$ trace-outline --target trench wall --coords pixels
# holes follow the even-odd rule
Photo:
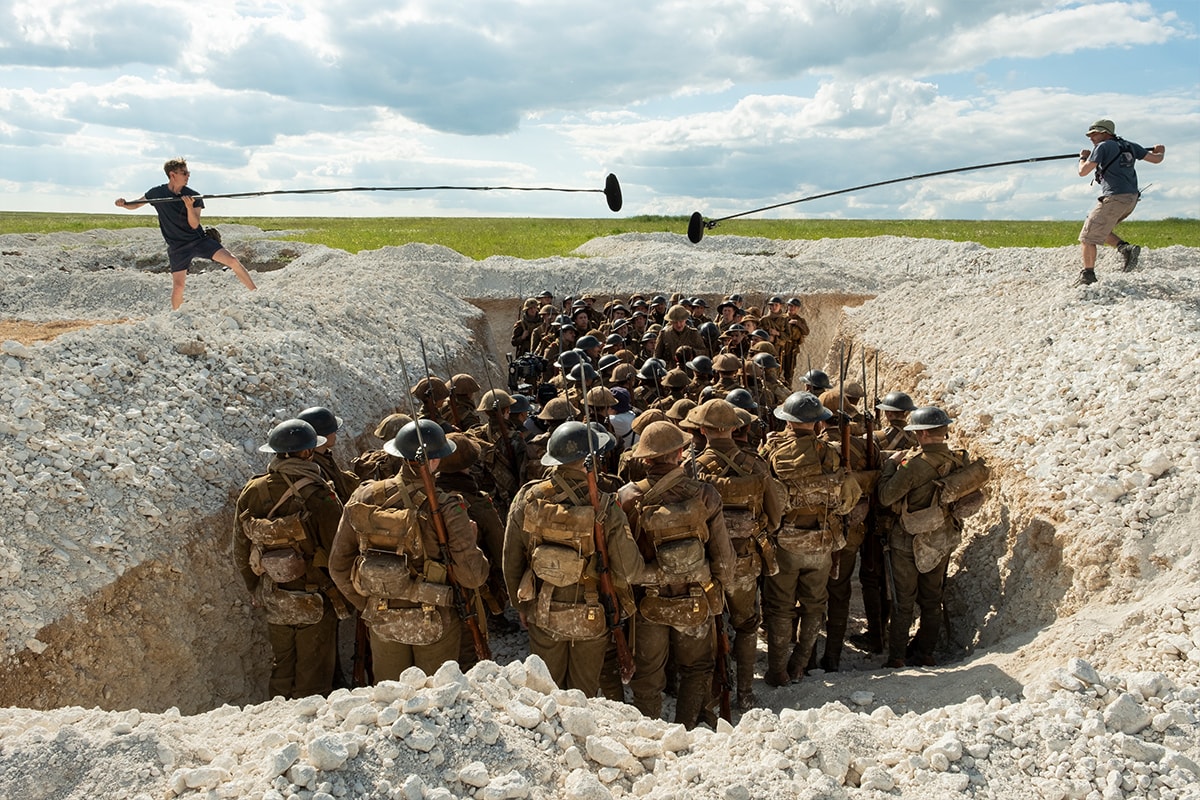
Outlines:
[[[161,711],[173,706],[188,715],[226,704],[242,705],[264,701],[271,656],[263,620],[252,608],[230,556],[229,538],[236,487],[231,487],[227,509],[189,530],[173,531],[180,544],[173,558],[143,562],[37,635],[47,646],[41,654],[26,650],[0,666],[0,705],[45,708],[76,706]],[[950,571],[946,595],[949,635],[943,648],[960,656],[1015,635],[1030,634],[1054,620],[1071,579],[1053,521],[1025,510],[1021,476],[1007,474],[995,469],[990,497],[983,511],[969,522],[967,534]],[[486,390],[489,382],[480,374],[486,361],[496,387],[506,386],[508,337],[520,309],[520,299],[471,301],[482,313],[471,323],[471,339],[463,345],[448,343],[455,351],[448,364],[431,351],[431,368],[437,373],[470,372]],[[830,294],[806,296],[804,314],[812,330],[797,368],[821,367],[835,377],[839,347],[862,347],[844,325],[843,309],[869,300],[863,295]],[[924,365],[892,362],[885,353],[868,348],[868,364],[878,357],[881,394],[894,388],[912,392],[918,404],[939,400],[913,393],[925,372]],[[373,420],[356,421],[340,442],[338,453],[344,463],[355,454],[381,444],[371,433],[377,420],[396,410],[408,412],[407,398],[395,398],[395,406],[378,408]]]

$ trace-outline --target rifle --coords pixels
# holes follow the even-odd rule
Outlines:
[[[355,687],[361,687],[373,684],[373,672],[371,662],[370,642],[367,627],[360,615],[356,614],[355,641],[352,670],[352,679]]]
[[[424,443],[419,420],[414,419],[414,426],[418,437],[419,449],[417,462],[429,506],[439,548],[439,554],[447,573],[447,580],[454,591],[456,611],[471,634],[475,652],[478,660],[491,660],[491,653],[486,638],[479,624],[477,615],[465,590],[456,578],[449,546],[448,535],[443,514],[438,501],[435,482],[428,465],[428,451]],[[423,339],[418,337],[428,376],[428,366]],[[401,367],[407,383],[408,373],[401,349],[400,354]]]
[[[449,381],[449,386],[450,396],[447,402],[449,408],[454,422],[454,426],[458,431],[463,432],[463,427],[459,410],[455,400],[456,380],[455,382],[444,339],[440,343],[446,370],[450,376]]]
[[[481,349],[480,353],[481,361],[493,399],[492,404],[492,409],[495,413],[495,418],[505,449],[511,471],[514,479],[519,486],[521,482],[519,467],[509,434],[509,430],[498,401],[495,397],[495,390],[484,354]]]
[[[634,661],[622,627],[620,604],[612,578],[606,536],[601,516],[601,510],[596,472],[598,468],[590,420],[590,414],[586,390],[583,395],[585,433],[588,446],[588,455],[585,463],[590,503],[594,512],[594,527],[593,534],[597,559],[599,592],[601,601],[605,609],[607,625],[614,642],[622,683],[629,684],[635,671]]]

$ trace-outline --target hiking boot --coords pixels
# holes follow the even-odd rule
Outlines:
[[[777,688],[789,685],[792,681],[791,675],[785,670],[783,671],[768,671],[764,677],[764,682],[769,686]]]
[[[1132,271],[1136,268],[1142,247],[1125,242],[1116,247],[1118,252],[1123,258],[1123,263],[1122,270],[1126,272]]]
[[[1082,269],[1078,277],[1073,285],[1077,287],[1093,284],[1097,282],[1097,278],[1093,269]]]
[[[758,701],[756,696],[752,690],[743,691],[739,690],[736,697],[735,708],[744,712],[756,707]]]
[[[881,635],[869,633],[851,634],[847,640],[851,645],[864,652],[875,654],[882,654],[884,651],[884,645]]]

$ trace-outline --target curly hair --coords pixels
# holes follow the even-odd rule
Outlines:
[[[187,163],[182,157],[178,157],[166,161],[163,166],[164,172],[169,176],[171,173],[179,171],[187,171]]]

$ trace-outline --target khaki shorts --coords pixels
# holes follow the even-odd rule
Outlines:
[[[1117,225],[1132,213],[1137,204],[1140,194],[1128,193],[1100,197],[1096,205],[1089,214],[1079,235],[1079,242],[1101,246]]]

